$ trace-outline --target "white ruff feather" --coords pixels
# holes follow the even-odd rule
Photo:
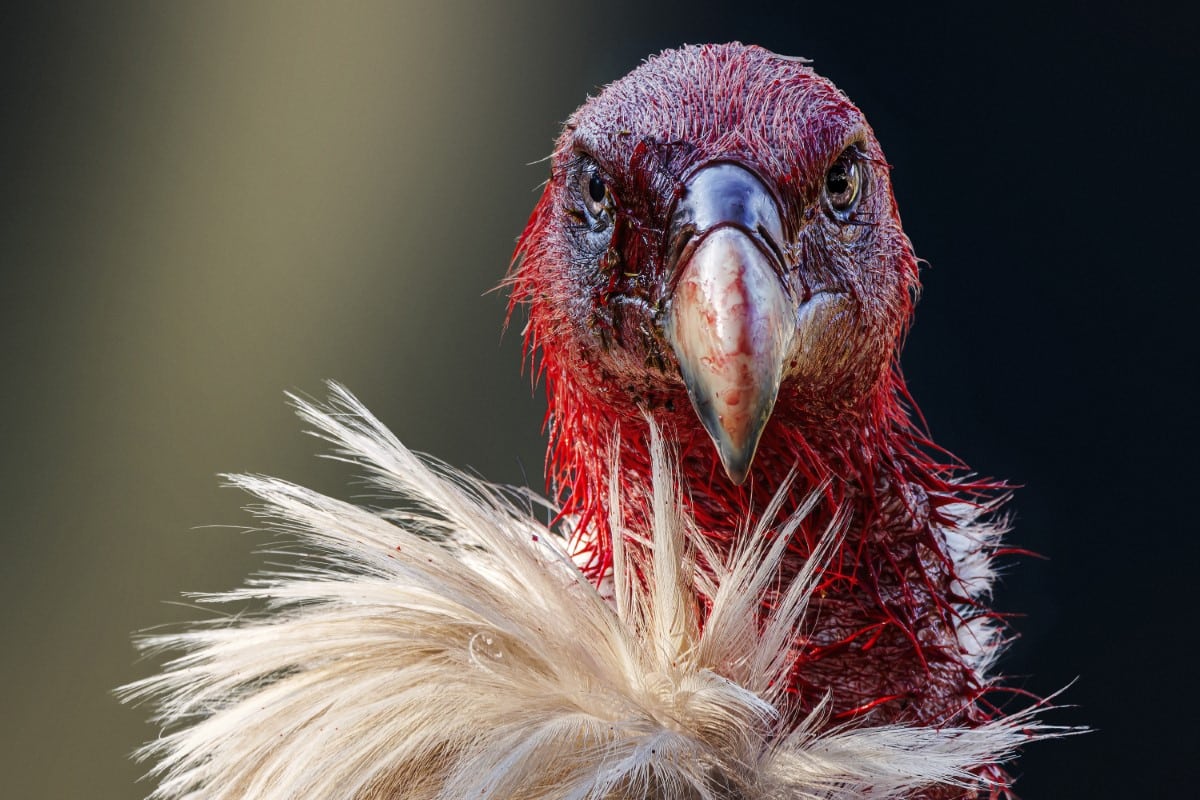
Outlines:
[[[298,401],[300,414],[337,447],[338,456],[367,469],[376,485],[399,496],[400,510],[379,512],[332,499],[279,480],[243,475],[231,481],[264,501],[261,513],[308,545],[309,566],[256,580],[242,590],[204,598],[211,602],[266,601],[267,612],[148,639],[145,647],[186,651],[161,674],[122,689],[127,700],[154,698],[165,734],[141,750],[141,757],[157,759],[158,798],[397,798],[696,799],[901,797],[933,784],[976,785],[971,768],[1007,758],[1038,729],[1026,713],[977,728],[845,727],[825,731],[819,712],[803,720],[787,719],[777,711],[796,633],[803,632],[813,572],[838,538],[835,530],[792,586],[777,587],[777,566],[789,535],[750,531],[739,550],[722,559],[705,548],[676,501],[675,475],[661,443],[653,433],[655,527],[642,542],[617,549],[612,602],[605,600],[574,567],[558,534],[538,523],[512,494],[417,458],[343,389],[336,387],[329,408]],[[762,624],[755,619],[764,595],[778,591],[775,613]],[[711,604],[702,630],[696,597]]]

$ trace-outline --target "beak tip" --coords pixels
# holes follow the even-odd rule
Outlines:
[[[728,431],[721,425],[719,417],[710,404],[693,398],[693,403],[703,424],[713,443],[719,460],[724,471],[733,485],[740,486],[746,482],[749,476],[751,466],[755,458],[759,441],[769,415],[769,408],[756,423],[735,432]]]
[[[733,485],[737,486],[741,486],[746,482],[749,472],[749,463],[735,466],[730,464],[724,464],[726,473]]]
[[[759,429],[746,438],[738,442],[731,441],[724,436],[715,437],[719,458],[726,474],[732,483],[736,486],[742,486],[748,479],[751,465],[754,460],[761,431],[760,426]]]

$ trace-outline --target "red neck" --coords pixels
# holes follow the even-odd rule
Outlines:
[[[798,555],[806,556],[837,510],[852,511],[857,531],[891,525],[901,517],[926,519],[951,499],[954,490],[984,491],[989,485],[954,486],[951,478],[958,465],[937,463],[930,453],[938,453],[905,410],[912,405],[897,367],[886,373],[877,391],[858,406],[819,418],[805,412],[796,398],[781,398],[761,440],[750,476],[743,486],[734,486],[723,471],[712,442],[700,424],[681,389],[678,397],[658,401],[649,413],[675,445],[682,474],[689,477],[683,494],[700,529],[713,540],[724,541],[755,522],[780,486],[793,476],[781,514],[786,515],[827,480],[824,500],[800,529],[795,546]],[[608,500],[613,444],[617,445],[621,512],[629,524],[644,522],[646,490],[652,480],[645,413],[630,401],[598,396],[594,386],[605,385],[579,364],[565,366],[550,358],[543,364],[549,401],[548,418],[551,440],[547,458],[547,478],[565,517],[575,519],[577,544],[587,555],[587,571],[598,579],[611,565],[611,534],[608,521]],[[920,508],[914,506],[914,491],[921,497]]]
[[[961,652],[955,633],[965,614],[989,614],[979,599],[964,598],[955,587],[956,565],[946,550],[940,529],[956,524],[944,514],[946,505],[965,501],[993,505],[999,484],[956,480],[962,465],[938,463],[931,454],[938,452],[910,417],[911,403],[898,368],[886,373],[879,392],[858,409],[843,410],[835,421],[807,418],[792,404],[779,402],[761,441],[748,481],[735,487],[725,475],[712,444],[686,400],[660,405],[650,413],[675,445],[684,485],[679,493],[701,531],[717,543],[727,541],[756,524],[777,490],[791,478],[777,525],[824,484],[823,498],[796,531],[780,577],[785,581],[798,572],[836,515],[847,521],[839,547],[819,581],[814,607],[824,623],[798,651],[793,667],[793,703],[807,713],[832,689],[834,719],[843,720],[869,714],[879,721],[953,724],[990,718],[979,697],[987,690]],[[547,470],[564,516],[574,521],[576,550],[584,557],[584,572],[599,583],[613,565],[608,509],[613,443],[618,447],[619,501],[623,521],[631,530],[647,530],[646,493],[651,484],[647,424],[635,407],[623,412],[597,400],[579,367],[569,370],[550,360],[543,364],[548,393],[551,436]]]

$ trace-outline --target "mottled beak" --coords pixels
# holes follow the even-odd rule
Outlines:
[[[758,177],[740,165],[724,162],[705,166],[691,176],[673,212],[670,225],[672,292],[665,333],[673,348],[693,407],[713,441],[729,479],[738,486],[746,480],[762,433],[774,407],[786,362],[796,334],[797,302],[786,285],[779,245],[784,237],[778,202]]]

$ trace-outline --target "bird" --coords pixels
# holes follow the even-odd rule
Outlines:
[[[301,418],[392,502],[357,506],[272,477],[236,474],[227,481],[256,497],[264,526],[290,539],[295,563],[200,601],[258,608],[141,639],[142,648],[172,654],[160,672],[119,690],[129,702],[154,702],[162,734],[138,752],[153,763],[154,798],[525,798],[705,800],[808,798],[997,798],[1012,791],[1005,765],[1028,743],[1065,732],[1042,721],[1043,700],[1006,711],[1011,694],[992,673],[1007,633],[988,601],[1006,523],[1006,484],[977,477],[932,441],[901,374],[899,355],[919,291],[918,259],[900,221],[886,158],[861,110],[805,61],[735,42],[664,50],[586,100],[567,120],[550,159],[550,176],[518,242],[507,277],[511,316],[523,313],[527,365],[547,391],[547,497],[486,482],[411,451],[344,387],[332,383],[327,401],[292,396]]]

